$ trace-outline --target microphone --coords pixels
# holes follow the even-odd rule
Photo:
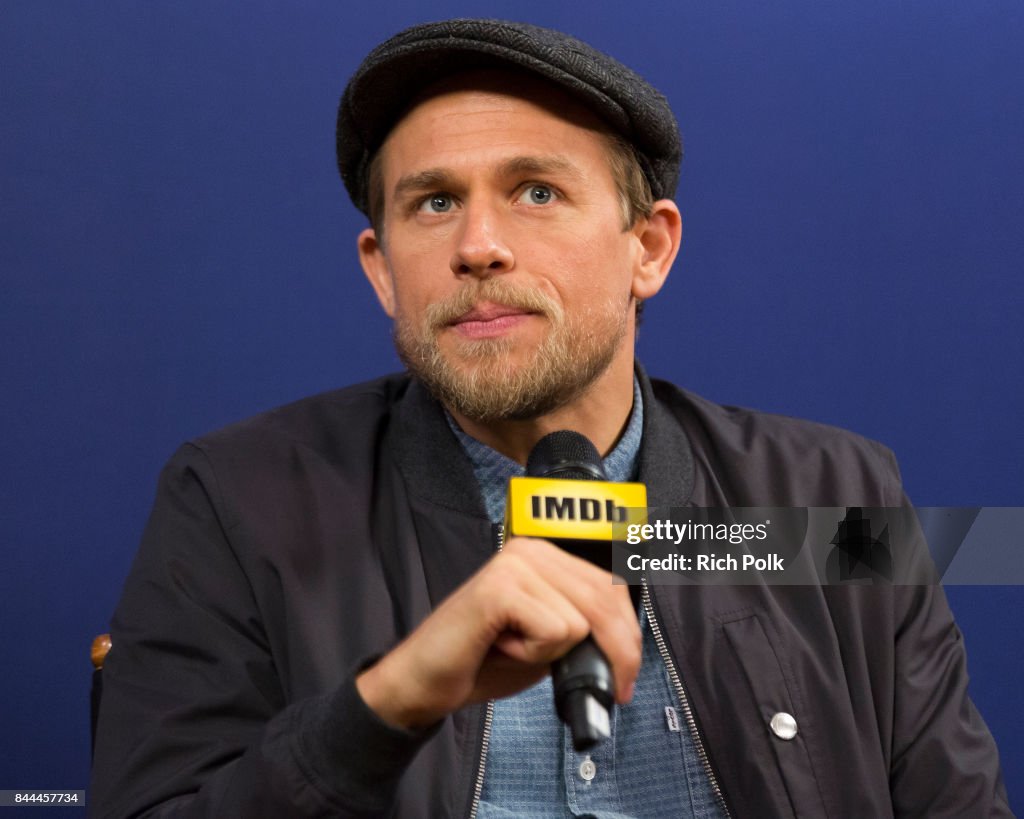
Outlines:
[[[506,532],[511,535],[545,538],[566,550],[607,570],[611,569],[611,546],[616,525],[636,521],[638,512],[646,516],[646,487],[636,483],[615,483],[608,481],[599,452],[586,437],[573,431],[564,430],[551,433],[540,440],[528,456],[526,478],[511,478],[506,509]],[[557,714],[571,731],[575,751],[585,751],[610,735],[610,711],[614,704],[614,685],[608,661],[593,639],[589,636],[552,664],[552,676]]]

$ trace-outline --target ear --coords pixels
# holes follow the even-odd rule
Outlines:
[[[379,302],[387,315],[393,319],[395,308],[394,281],[382,245],[378,242],[375,232],[372,228],[366,228],[359,234],[357,242],[360,261],[364,272],[375,292]]]
[[[653,204],[651,215],[645,219],[639,219],[633,229],[640,245],[639,258],[633,274],[632,295],[638,299],[647,299],[658,293],[665,281],[678,252],[681,241],[681,216],[678,208],[672,200],[662,199]]]

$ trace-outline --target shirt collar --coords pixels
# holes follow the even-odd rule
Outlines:
[[[498,522],[503,519],[507,483],[510,478],[525,475],[525,468],[517,462],[470,436],[461,429],[446,409],[445,417],[471,462],[490,520]],[[638,379],[634,376],[632,410],[625,430],[613,449],[602,461],[609,480],[617,483],[635,479],[643,427],[643,401]]]

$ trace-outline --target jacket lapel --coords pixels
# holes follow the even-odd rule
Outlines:
[[[436,606],[476,571],[494,553],[494,538],[471,463],[450,428],[440,405],[419,382],[413,378],[396,414],[395,451],[400,473],[405,484],[432,606]]]

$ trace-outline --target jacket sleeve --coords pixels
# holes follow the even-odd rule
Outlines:
[[[890,779],[894,816],[909,819],[1007,817],[1013,819],[1000,768],[998,752],[993,737],[970,698],[964,644],[920,531],[912,539],[923,554],[914,556],[919,566],[910,572],[909,583],[894,586],[895,660],[893,746],[891,750]],[[902,489],[894,455],[885,448],[892,478],[888,487],[889,505],[910,510],[910,503]]]
[[[968,679],[962,635],[953,618],[940,585],[905,586],[898,605],[902,605],[902,626],[896,634],[896,674],[891,781],[894,813],[898,817],[971,817],[1012,817],[999,765],[998,753],[992,736],[968,694]]]
[[[332,692],[290,703],[274,665],[279,659],[272,652],[255,597],[232,545],[230,520],[226,520],[214,475],[200,450],[187,446],[177,453],[162,474],[154,508],[111,626],[113,647],[103,669],[104,687],[95,749],[90,814],[98,817],[165,816],[254,817],[375,816],[388,813],[398,780],[431,731],[415,734],[389,728],[363,703],[354,685],[355,671]]]

